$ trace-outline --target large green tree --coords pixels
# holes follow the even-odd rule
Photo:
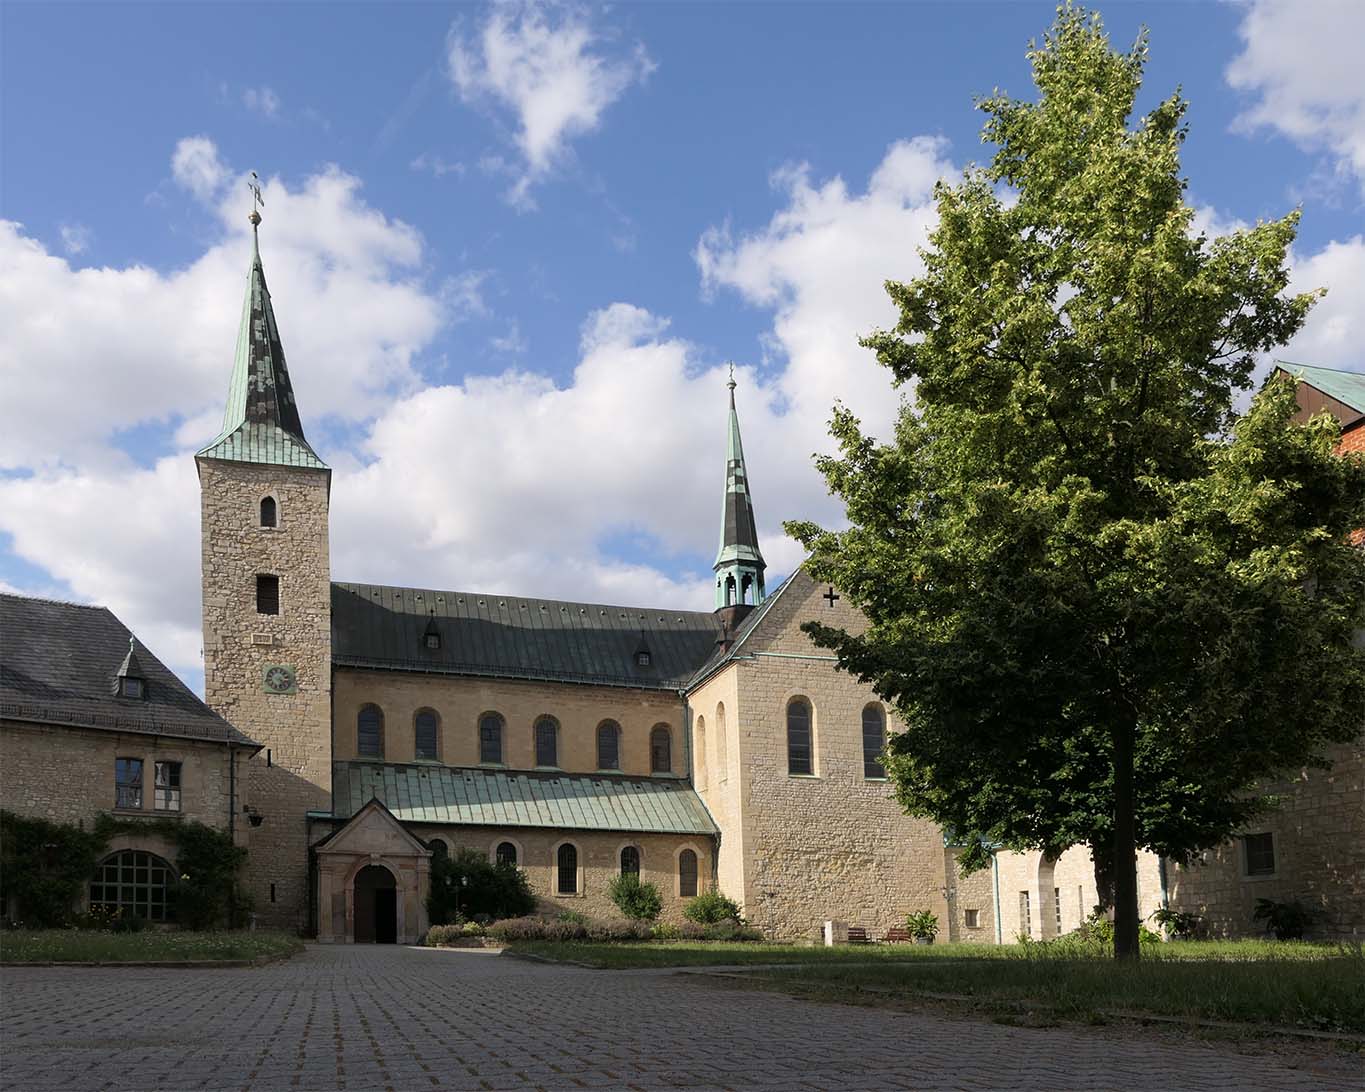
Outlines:
[[[1066,5],[1043,42],[1030,46],[1037,101],[995,95],[982,101],[993,161],[936,190],[939,219],[917,280],[886,285],[901,314],[896,328],[863,339],[899,384],[915,384],[890,444],[873,442],[849,413],[837,409],[832,428],[841,453],[817,461],[852,524],[837,533],[799,522],[788,528],[810,550],[813,575],[839,585],[871,622],[861,635],[811,623],[810,635],[895,707],[906,728],[889,742],[889,771],[904,808],[948,826],[971,845],[966,866],[987,864],[990,845],[1057,853],[1087,844],[1115,911],[1117,955],[1137,956],[1136,849],[1182,860],[1232,833],[1265,806],[1255,782],[1287,767],[1322,762],[1325,746],[1357,736],[1365,707],[1365,650],[1351,641],[1365,621],[1365,558],[1344,537],[1365,522],[1365,464],[1333,455],[1337,426],[1326,418],[1296,427],[1292,383],[1268,384],[1238,420],[1233,401],[1250,386],[1257,355],[1287,340],[1301,326],[1315,295],[1288,295],[1286,259],[1298,214],[1212,240],[1196,228],[1179,163],[1187,103],[1176,93],[1131,122],[1147,52],[1145,35],[1127,54],[1111,49],[1098,17]]]

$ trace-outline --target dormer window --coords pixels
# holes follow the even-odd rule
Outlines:
[[[442,646],[442,640],[440,631],[435,622],[434,616],[429,620],[423,634],[423,645],[428,650],[434,651],[439,650]]]
[[[119,680],[119,692],[121,697],[136,699],[143,699],[145,692],[145,683],[141,678],[133,677],[124,677]]]
[[[635,661],[637,666],[642,667],[650,667],[652,662],[651,653],[647,650],[640,650],[635,655]]]
[[[113,693],[118,697],[140,700],[146,697],[146,684],[145,673],[136,650],[136,639],[130,635],[128,652],[115,675]]]

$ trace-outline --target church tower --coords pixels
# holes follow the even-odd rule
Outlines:
[[[277,928],[300,929],[307,925],[307,812],[331,809],[330,739],[331,661],[328,520],[331,472],[305,440],[262,266],[257,235],[261,216],[252,210],[253,252],[221,434],[195,455],[201,490],[203,632],[206,703],[264,747],[249,763],[238,797],[250,811],[237,820],[249,839],[247,878],[259,920]]]
[[[725,488],[723,500],[719,550],[713,567],[716,574],[715,608],[719,610],[742,606],[756,606],[765,598],[764,581],[765,564],[759,548],[752,502],[745,465],[734,394],[736,386],[732,368],[729,382],[729,409]]]

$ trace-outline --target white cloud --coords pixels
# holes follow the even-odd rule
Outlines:
[[[1311,312],[1303,330],[1275,355],[1294,362],[1365,372],[1365,281],[1365,236],[1357,235],[1344,241],[1333,241],[1321,250],[1309,255],[1293,255],[1290,291],[1305,291],[1326,287],[1327,295],[1319,300]]]
[[[208,202],[214,198],[227,181],[229,172],[220,158],[216,144],[208,137],[200,135],[184,138],[178,142],[172,156],[172,175],[175,181],[201,201]]]
[[[238,180],[206,137],[181,141],[172,160],[180,184],[206,201],[221,237],[189,266],[163,273],[141,266],[74,269],[12,222],[0,221],[0,322],[8,350],[0,360],[0,387],[25,392],[26,412],[8,414],[0,438],[0,467],[39,467],[59,461],[79,465],[113,460],[110,444],[115,432],[149,422],[191,418],[200,426],[222,410],[251,248]],[[387,393],[415,385],[414,359],[452,315],[482,308],[476,281],[454,279],[445,291],[428,288],[421,278],[423,242],[416,230],[367,206],[357,178],[330,166],[292,188],[276,178],[266,181],[261,247],[296,390],[313,423],[330,414],[353,421],[374,415]],[[41,359],[42,369],[12,370]]]
[[[523,335],[517,322],[513,320],[508,327],[507,334],[490,338],[489,342],[490,346],[495,352],[513,355],[522,355],[528,350],[529,344]]]
[[[1252,0],[1239,29],[1244,49],[1231,63],[1226,74],[1230,86],[1256,96],[1254,103],[1239,117],[1239,125],[1247,129],[1267,127],[1278,131],[1308,150],[1328,152],[1342,174],[1354,174],[1365,194],[1365,83],[1360,70],[1361,43],[1365,41],[1365,5],[1358,0]]]
[[[84,225],[77,223],[62,223],[59,228],[63,248],[69,255],[76,257],[85,252],[88,248],[92,235],[90,229]]]
[[[511,112],[515,119],[515,141],[524,161],[506,197],[517,208],[535,207],[529,189],[569,155],[569,139],[598,129],[604,111],[633,84],[644,80],[655,67],[640,44],[631,51],[615,50],[584,9],[529,1],[496,4],[476,33],[466,34],[458,23],[452,28],[447,45],[448,72],[463,102],[489,102]]]
[[[260,114],[272,120],[278,116],[281,106],[281,100],[275,91],[266,85],[259,88],[247,88],[243,91],[242,98],[243,105],[249,110]]]
[[[458,161],[450,162],[438,155],[427,153],[422,153],[409,162],[409,168],[414,171],[422,171],[431,173],[434,177],[439,178],[452,174],[461,177],[465,174],[467,169],[464,163]]]

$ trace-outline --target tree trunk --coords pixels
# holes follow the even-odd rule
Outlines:
[[[1114,871],[1112,859],[1112,838],[1109,844],[1092,844],[1091,852],[1097,896],[1096,904],[1090,908],[1092,914],[1108,916],[1114,907]]]
[[[1139,958],[1134,781],[1134,753],[1136,729],[1135,718],[1125,708],[1114,722],[1112,731],[1114,774],[1114,817],[1112,859],[1114,904],[1115,956],[1117,960],[1135,960]]]

